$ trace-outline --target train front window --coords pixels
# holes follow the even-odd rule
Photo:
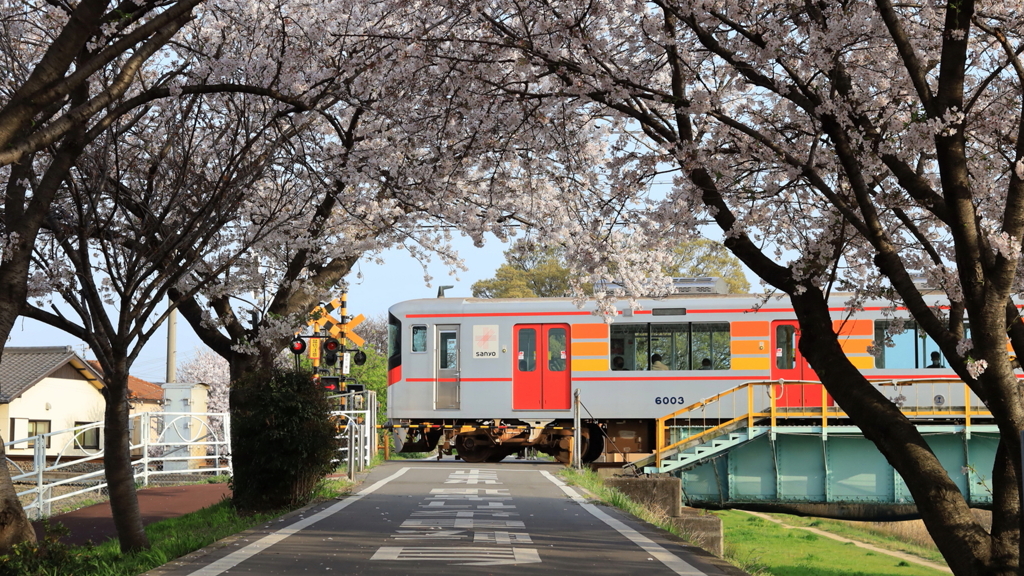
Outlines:
[[[401,355],[401,322],[393,315],[389,314],[388,335],[388,349],[387,351],[389,359],[399,359]]]
[[[412,328],[411,351],[414,353],[424,353],[427,349],[427,327],[424,325],[414,325]]]

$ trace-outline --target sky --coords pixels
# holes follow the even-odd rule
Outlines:
[[[438,285],[454,286],[446,291],[446,296],[471,296],[471,285],[478,280],[493,277],[496,270],[504,260],[503,251],[509,246],[493,239],[480,248],[476,248],[469,239],[459,238],[453,241],[469,270],[458,274],[458,279],[449,275],[446,267],[435,260],[427,269],[433,278],[430,288],[425,284],[422,265],[403,250],[391,250],[384,254],[384,265],[361,261],[349,278],[350,285],[348,295],[349,316],[361,314],[368,317],[386,313],[389,307],[404,300],[436,297]],[[6,346],[12,347],[57,346],[73,346],[77,353],[87,359],[95,358],[83,342],[61,331],[30,319],[18,318]],[[166,329],[162,328],[147,344],[130,371],[133,376],[155,383],[165,382],[167,347]],[[188,324],[179,316],[177,327],[177,366],[190,359],[202,344]],[[361,272],[361,278],[356,277],[356,272]]]

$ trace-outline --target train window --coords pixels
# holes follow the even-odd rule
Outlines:
[[[458,340],[456,332],[441,331],[438,335],[439,345],[439,369],[444,370],[454,370],[458,369]]]
[[[915,321],[900,321],[879,320],[875,322],[875,344],[877,351],[875,362],[875,368],[900,369],[927,368],[931,363],[931,353],[939,352],[941,359],[941,352],[936,342],[918,327]],[[890,334],[890,330],[894,330],[902,328],[901,332]],[[969,325],[965,327],[969,338]],[[888,339],[889,344],[881,345]],[[898,323],[903,326],[894,325]]]
[[[647,370],[651,369],[672,370],[727,370],[731,368],[731,341],[729,323],[680,323],[664,324],[652,323],[648,324],[612,324],[610,333],[612,355],[624,357],[624,370]]]
[[[567,337],[565,328],[553,328],[548,331],[548,342],[549,370],[554,371],[562,371],[566,370],[566,352],[567,348],[566,343]]]
[[[623,370],[647,370],[649,353],[649,328],[647,324],[623,324],[615,323],[610,326],[611,348],[613,354],[622,356],[624,360]]]
[[[731,368],[731,336],[729,323],[691,323],[689,370],[727,370]]]
[[[536,368],[536,362],[537,340],[536,330],[532,328],[523,328],[518,331],[517,354],[519,372],[533,372]]]
[[[393,315],[389,314],[388,337],[388,347],[389,369],[396,367],[399,363],[401,356],[401,322]]]
[[[424,353],[427,349],[427,327],[424,325],[414,325],[412,328],[412,334],[411,351],[414,353]]]
[[[780,369],[791,369],[795,367],[796,335],[796,327],[792,325],[787,325],[783,324],[776,326],[776,367]]]

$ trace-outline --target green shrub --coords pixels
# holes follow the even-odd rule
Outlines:
[[[330,461],[338,455],[337,423],[330,417],[331,406],[324,389],[314,384],[310,373],[275,371],[240,380],[232,385],[230,402],[234,476],[231,481],[234,505],[241,511],[265,511],[300,506],[311,499],[319,481],[335,467]]]
[[[92,546],[72,547],[61,542],[60,538],[68,534],[68,529],[59,523],[53,524],[44,522],[45,537],[37,542],[26,542],[15,545],[9,554],[0,557],[0,576],[44,576],[52,574],[78,574],[91,571],[98,560],[97,555]]]

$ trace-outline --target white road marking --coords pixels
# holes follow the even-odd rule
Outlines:
[[[466,530],[437,530],[431,529],[429,530],[398,530],[391,537],[392,539],[401,540],[423,539],[442,540],[455,540],[468,538],[468,534],[465,534]]]
[[[672,571],[681,576],[704,576],[704,573],[681,559],[640,533],[591,504],[590,504],[574,490],[552,474],[546,471],[540,472],[562,490],[567,495],[593,516],[601,520],[637,545],[646,552],[661,562]]]
[[[513,544],[532,544],[532,539],[529,534],[525,533],[498,531],[493,532],[477,531],[474,534],[474,543],[492,543],[500,545],[510,546]]]
[[[487,520],[468,518],[462,519],[412,519],[406,520],[402,523],[401,528],[423,528],[427,527],[446,528],[464,529],[469,530],[480,528],[525,528],[525,524],[521,521],[505,520]]]
[[[447,561],[462,565],[473,566],[486,566],[516,564],[540,563],[541,559],[536,549],[525,548],[491,547],[475,547],[471,548],[449,547],[380,547],[371,559],[372,560]]]
[[[513,544],[533,544],[529,534],[522,532],[510,532],[509,529],[524,529],[525,525],[523,521],[484,519],[517,517],[518,513],[504,511],[516,507],[505,503],[512,500],[507,489],[483,488],[434,488],[426,499],[429,503],[418,505],[422,510],[412,510],[410,519],[405,520],[392,538],[398,540],[426,539],[455,540],[468,537],[461,532],[473,530],[473,544],[489,544],[493,546],[453,547],[406,547],[386,546],[378,548],[370,560],[389,560],[436,561],[459,565],[484,566],[541,563],[537,549],[517,548]],[[460,468],[449,475],[445,483],[486,484],[501,484],[496,471],[465,470]],[[466,510],[474,506],[468,502],[479,503],[476,510]]]
[[[188,576],[217,576],[290,536],[342,510],[367,495],[372,493],[406,473],[411,468],[403,467],[396,473],[321,511],[309,517],[297,521],[260,539],[255,542],[216,561],[205,567],[193,572]]]

